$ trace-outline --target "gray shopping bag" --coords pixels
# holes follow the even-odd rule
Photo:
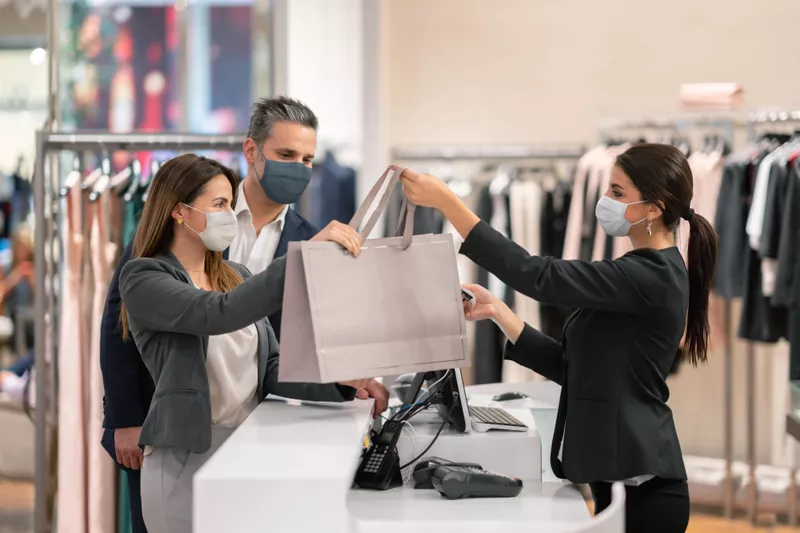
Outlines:
[[[454,242],[451,234],[413,236],[414,204],[404,201],[405,222],[402,236],[366,240],[382,213],[403,169],[389,168],[379,179],[350,222],[350,226],[357,229],[388,179],[387,187],[370,219],[360,232],[362,249],[358,259],[349,255],[333,242],[293,242],[288,245],[281,339],[279,381],[325,383],[356,379],[468,366],[466,326],[462,305]]]

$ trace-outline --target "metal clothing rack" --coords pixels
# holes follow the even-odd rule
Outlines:
[[[607,138],[611,132],[622,130],[669,130],[680,132],[696,129],[716,129],[721,130],[729,146],[733,145],[737,129],[749,126],[749,122],[736,115],[698,114],[681,117],[669,118],[648,118],[635,120],[613,119],[602,121],[600,126],[601,138]],[[723,420],[725,472],[723,492],[723,511],[725,518],[732,519],[735,507],[735,495],[733,473],[733,362],[732,339],[732,321],[731,300],[725,300],[724,307],[725,350],[724,357],[724,415]],[[748,389],[748,413],[755,412],[755,398],[753,388]],[[752,465],[755,461],[755,438],[748,439],[748,458],[752,457]],[[755,516],[755,500],[757,496],[753,494],[749,507]],[[754,372],[748,372],[749,377],[755,384]]]
[[[681,117],[673,117],[632,119],[609,119],[601,120],[599,128],[602,137],[606,137],[611,131],[630,130],[666,130],[683,131],[701,128],[722,130],[726,139],[730,144],[734,140],[736,129],[744,127],[748,124],[743,118],[737,115],[705,114],[695,114]]]
[[[35,326],[36,338],[34,350],[37,375],[35,421],[35,504],[34,533],[48,533],[51,529],[48,519],[48,494],[54,493],[48,473],[50,464],[48,434],[56,418],[56,382],[54,370],[57,364],[56,329],[58,304],[54,288],[58,272],[56,245],[58,222],[57,214],[60,183],[60,175],[46,175],[45,169],[49,153],[62,150],[110,152],[116,150],[144,151],[153,150],[223,150],[240,151],[246,138],[245,134],[220,135],[174,134],[83,132],[66,133],[41,131],[36,133],[36,156],[33,180],[35,215]]]
[[[498,145],[494,146],[461,147],[457,146],[397,146],[391,149],[392,160],[408,161],[413,160],[504,160],[515,159],[519,160],[530,159],[578,159],[586,152],[586,148],[581,145],[561,146]]]

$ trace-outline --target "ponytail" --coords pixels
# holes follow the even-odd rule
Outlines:
[[[681,350],[682,359],[688,359],[694,366],[707,361],[707,355],[710,331],[708,312],[710,291],[714,281],[717,256],[717,235],[707,219],[690,209],[686,217],[690,226],[690,234],[688,248],[688,273],[690,290],[689,303],[685,340]]]

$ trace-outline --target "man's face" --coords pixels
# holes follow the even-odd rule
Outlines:
[[[314,129],[303,125],[287,122],[278,122],[273,127],[268,138],[264,142],[261,147],[261,151],[266,159],[282,162],[299,162],[311,168],[315,156],[317,135]],[[263,163],[257,150],[253,150],[253,162],[259,170]]]

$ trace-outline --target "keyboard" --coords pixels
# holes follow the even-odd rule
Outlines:
[[[528,426],[511,415],[502,408],[469,406],[470,418],[473,429],[479,432],[484,432],[490,430],[523,431],[528,431]]]

